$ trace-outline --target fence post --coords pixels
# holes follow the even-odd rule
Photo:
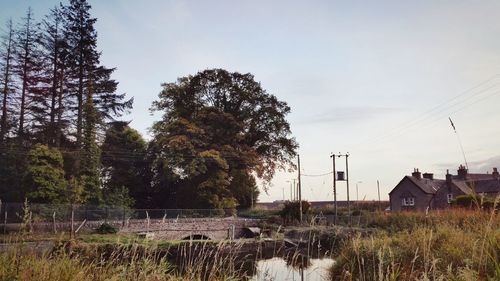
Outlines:
[[[126,227],[125,226],[126,221],[125,223],[126,218],[126,214],[124,206],[122,209],[122,227]]]
[[[7,213],[7,208],[5,208],[4,217],[4,228],[3,230],[4,234],[6,233],[7,221],[8,214]]]
[[[71,206],[71,219],[70,228],[71,226],[70,233],[70,239],[73,239],[74,237],[74,208],[72,204]]]
[[[33,227],[32,211],[30,211],[29,214],[29,227],[30,233],[33,233],[34,232]]]
[[[146,212],[147,227],[147,231],[145,232],[149,233],[150,223],[149,214],[147,210]]]
[[[165,222],[167,214],[167,210],[165,208],[164,211],[164,215],[162,221],[163,225]]]
[[[56,233],[56,213],[54,210],[53,215],[53,232]]]

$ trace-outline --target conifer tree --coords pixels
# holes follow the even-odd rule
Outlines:
[[[35,22],[31,8],[29,8],[25,17],[22,25],[16,33],[17,37],[16,43],[15,56],[16,73],[20,82],[19,105],[18,135],[24,143],[26,139],[25,133],[27,125],[36,117],[38,104],[45,102],[40,92],[40,86],[43,67],[39,46],[41,38],[40,35],[39,24]]]
[[[46,60],[45,69],[45,80],[46,86],[44,95],[47,100],[47,107],[44,111],[47,121],[43,129],[46,142],[50,145],[55,146],[59,146],[64,122],[63,117],[65,97],[64,91],[65,83],[64,77],[67,57],[67,44],[63,32],[63,16],[60,8],[56,6],[50,12],[43,21],[44,29],[42,44],[43,53]]]
[[[1,106],[0,129],[0,144],[2,144],[7,136],[13,121],[13,104],[15,85],[14,85],[12,76],[13,70],[13,59],[14,37],[14,30],[12,20],[8,20],[6,27],[6,33],[3,37],[0,47],[0,68],[1,74],[0,78],[1,86]]]

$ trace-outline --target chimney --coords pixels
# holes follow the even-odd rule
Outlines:
[[[458,177],[458,178],[462,180],[466,180],[467,178],[468,171],[467,170],[463,165],[460,165],[457,171]]]
[[[493,172],[492,174],[495,179],[499,179],[499,173],[496,167],[493,168]]]
[[[452,181],[452,175],[450,174],[448,168],[447,170],[446,177],[446,181],[447,183],[451,183]]]
[[[421,174],[418,169],[419,168],[414,168],[414,173],[413,171],[412,176],[418,179],[421,179]]]
[[[423,176],[423,178],[431,180],[433,180],[433,173],[424,173]]]

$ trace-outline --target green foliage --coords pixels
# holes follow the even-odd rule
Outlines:
[[[498,209],[500,207],[497,205],[495,205],[495,200],[494,198],[477,196],[477,195],[470,194],[468,195],[464,195],[458,196],[452,201],[452,205],[456,207],[466,208],[473,209],[479,207],[484,209],[489,210],[495,207]]]
[[[96,229],[96,233],[101,234],[114,234],[118,232],[118,229],[110,224],[107,223],[103,223]]]
[[[184,207],[207,207],[226,208],[238,205],[248,206],[256,192],[254,174],[268,183],[278,167],[293,166],[291,159],[295,156],[296,142],[290,136],[290,128],[285,116],[291,111],[286,103],[267,93],[254,78],[251,74],[231,73],[221,69],[205,70],[193,76],[179,78],[177,82],[164,84],[158,100],[153,103],[153,110],[164,112],[163,119],[152,126],[154,138],[150,147],[153,154],[154,183],[169,182],[176,187],[180,205]]]
[[[286,221],[291,222],[296,221],[300,219],[300,206],[298,201],[286,201],[283,208],[280,212],[280,216]],[[311,205],[308,201],[301,201],[302,207],[302,214],[304,215],[308,213]]]
[[[92,99],[92,93],[88,93],[88,94],[84,108],[84,136],[82,148],[80,152],[80,161],[79,172],[81,184],[83,185],[83,197],[85,202],[97,205],[102,204],[102,194],[100,186],[100,150],[97,144],[96,135],[96,127],[99,121]]]
[[[26,196],[25,195],[25,188],[18,188],[23,186],[23,176],[26,170],[26,156],[25,152],[29,150],[12,139],[1,144],[0,144],[0,198],[5,202],[22,202]]]
[[[26,190],[26,196],[31,202],[42,203],[60,203],[67,202],[67,183],[64,177],[63,163],[63,159],[60,151],[54,148],[50,148],[45,145],[36,144],[30,151],[28,155],[26,170],[24,177],[24,186]]]
[[[103,145],[101,146],[102,152],[101,156],[103,168],[102,176],[104,180],[103,185],[104,200],[107,205],[122,206],[130,207],[134,204],[134,200],[139,201],[139,206],[147,206],[145,200],[148,194],[148,185],[145,174],[147,167],[143,159],[146,153],[146,143],[138,131],[129,127],[127,122],[117,122],[109,123],[106,133]]]

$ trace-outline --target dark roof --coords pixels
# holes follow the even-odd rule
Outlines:
[[[490,179],[488,180],[481,180],[469,183],[470,186],[473,187],[476,193],[499,193],[500,191],[500,184],[499,180],[495,179]]]
[[[460,190],[465,194],[469,194],[473,192],[472,191],[471,188],[467,185],[465,181],[462,181],[452,180],[452,184]]]
[[[440,180],[436,179],[432,180],[424,178],[419,178],[421,179],[411,176],[405,176],[424,192],[430,194],[435,194],[445,181],[446,180]]]

